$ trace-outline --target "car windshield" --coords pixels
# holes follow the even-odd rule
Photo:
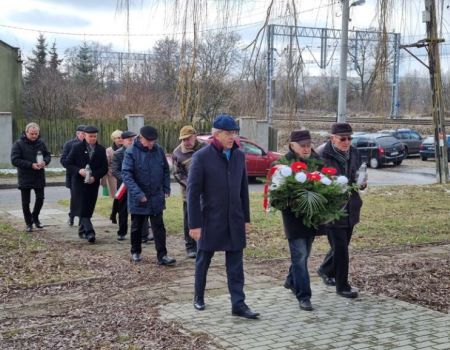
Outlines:
[[[382,136],[376,138],[377,143],[378,143],[382,146],[388,146],[400,142],[395,137],[391,136]]]

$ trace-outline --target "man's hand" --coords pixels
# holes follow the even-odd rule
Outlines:
[[[147,200],[146,196],[143,196],[140,200],[141,203],[146,203],[147,201]]]
[[[190,229],[189,232],[189,236],[196,241],[198,241],[200,239],[201,235],[201,228],[196,228],[194,229]]]
[[[368,174],[366,174],[366,175],[363,182],[360,186],[360,190],[365,190],[367,188],[368,184]]]
[[[32,169],[36,170],[40,170],[41,168],[42,167],[38,164],[40,163],[32,163]]]
[[[170,197],[170,193],[165,193],[165,198],[169,198]]]
[[[83,177],[86,177],[86,173],[85,169],[80,169],[79,171],[79,175]]]
[[[251,224],[249,223],[245,223],[245,233],[248,234],[250,233],[251,228]]]

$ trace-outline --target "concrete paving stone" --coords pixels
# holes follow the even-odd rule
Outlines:
[[[448,332],[444,335],[441,333],[435,334],[435,339],[433,341],[437,343],[445,343],[450,344],[450,339],[447,334],[450,333],[450,327]]]
[[[365,349],[369,349],[371,346],[371,344],[367,343],[356,343],[358,344],[354,344],[350,345],[350,348],[353,349],[358,349],[356,350]]]
[[[427,342],[423,342],[415,343],[414,346],[418,349],[428,349],[437,344],[431,341],[425,341]]]
[[[416,350],[417,348],[413,346],[409,345],[404,345],[406,346],[401,346],[399,347],[395,346],[395,350]]]
[[[435,345],[431,348],[433,349],[440,350],[449,350],[450,348],[450,343],[444,343],[446,344],[441,344]]]

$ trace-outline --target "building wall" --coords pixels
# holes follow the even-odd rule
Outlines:
[[[13,117],[18,117],[22,115],[21,92],[22,68],[22,63],[20,56],[19,49],[12,47],[0,40],[0,112],[12,112]]]

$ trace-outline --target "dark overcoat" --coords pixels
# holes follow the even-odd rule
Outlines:
[[[303,216],[296,217],[294,213],[290,209],[286,209],[282,211],[282,215],[284,230],[286,238],[291,240],[298,239],[304,239],[313,237],[318,234],[318,229],[304,225],[303,220]],[[308,160],[303,159],[299,157],[291,150],[283,157],[291,163],[293,162],[300,161],[308,163]],[[318,155],[313,151],[310,158],[319,161],[320,159]]]
[[[130,214],[147,215],[158,215],[162,213],[165,208],[165,194],[170,195],[170,171],[168,163],[163,150],[159,145],[155,143],[151,150],[143,146],[137,137],[132,145],[126,149],[121,171],[122,180],[126,187],[128,196],[127,200],[128,209]],[[148,201],[143,203],[140,200],[145,196]]]
[[[71,188],[71,176],[70,172],[67,168],[67,158],[70,152],[74,145],[81,142],[76,136],[75,138],[68,141],[63,145],[63,148],[61,156],[60,161],[64,168],[66,168],[65,185],[67,188]]]
[[[344,166],[338,159],[330,141],[328,141],[324,146],[317,150],[318,153],[324,161],[325,166],[329,167],[333,167],[337,169],[337,175],[345,175],[349,180],[349,184],[355,184],[357,179],[357,172],[361,164],[361,160],[358,151],[355,147],[351,146],[349,151],[350,155],[348,162]],[[362,201],[358,192],[356,191],[351,191],[350,196],[345,208],[348,216],[341,218],[341,219],[325,225],[326,228],[340,227],[345,228],[352,227],[358,223],[360,219],[360,213],[362,205]]]
[[[122,175],[121,177],[122,165],[126,148],[122,146],[117,150],[114,153],[112,159],[111,166],[111,170],[113,175],[117,180],[117,187],[119,187],[122,183]]]
[[[250,221],[249,196],[247,174],[244,154],[235,144],[231,151],[230,159],[228,160],[222,150],[213,143],[197,151],[192,158],[192,163],[189,171],[187,191],[188,219],[190,229],[201,228],[201,237],[198,242],[198,248],[207,251],[236,251],[244,249],[246,245],[245,223]]]
[[[98,195],[98,190],[100,183],[100,179],[108,172],[108,164],[105,147],[97,143],[91,160],[89,157],[88,147],[87,143],[84,139],[83,141],[73,145],[72,149],[69,154],[66,161],[67,168],[71,175],[71,184],[73,193],[72,198],[72,205],[74,209],[72,215],[80,217],[92,217],[95,207]],[[84,184],[84,178],[79,174],[79,170],[85,168],[88,163],[90,167],[95,180],[92,184]]]
[[[14,144],[11,151],[11,162],[13,166],[17,167],[18,179],[18,189],[37,188],[42,188],[46,186],[45,175],[45,170],[43,169],[36,170],[32,168],[32,164],[36,163],[36,159],[38,151],[42,152],[45,164],[48,165],[51,160],[51,156],[44,142],[39,137],[34,141],[32,141],[27,138],[24,132],[19,139]]]

